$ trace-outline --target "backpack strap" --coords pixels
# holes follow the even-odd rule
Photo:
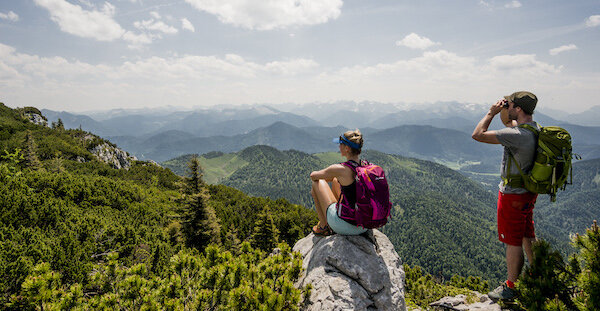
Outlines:
[[[358,167],[365,166],[370,164],[368,161],[364,160],[359,160],[359,162],[354,161],[352,160],[348,160],[348,161],[340,163],[341,164],[349,168],[356,174],[356,170]]]
[[[508,185],[512,188],[524,188],[524,179],[526,178],[526,174],[522,170],[510,150],[508,150],[509,156],[507,161],[506,172],[506,177],[502,178],[504,186]],[[532,126],[528,124],[519,124],[518,127],[526,129],[533,133],[536,141],[537,146],[539,142],[538,138],[539,136],[539,130]],[[511,163],[513,160],[520,174],[516,175],[510,175],[511,169]]]
[[[340,164],[349,168],[355,173],[356,173],[356,168],[360,166],[360,164],[352,160],[348,160],[348,161],[340,163]]]
[[[536,137],[537,138],[539,134],[539,130],[532,126],[533,125],[527,124],[519,124],[518,127],[526,129],[532,132],[533,132]]]

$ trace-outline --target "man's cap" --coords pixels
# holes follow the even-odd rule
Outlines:
[[[537,97],[533,93],[526,91],[519,91],[503,97],[509,102],[513,102],[515,106],[523,108],[522,110],[529,114],[533,114],[535,108],[537,103]]]

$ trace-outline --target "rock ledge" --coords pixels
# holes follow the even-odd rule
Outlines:
[[[302,254],[304,272],[295,286],[302,287],[309,283],[314,287],[304,310],[406,310],[404,295],[404,280],[405,276],[402,266],[402,262],[388,238],[378,230],[369,230],[366,235],[354,236],[335,235],[327,237],[321,237],[311,234],[297,242],[293,250]]]

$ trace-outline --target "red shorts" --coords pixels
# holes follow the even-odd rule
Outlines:
[[[537,196],[537,194],[527,192],[523,194],[504,194],[500,191],[498,195],[497,212],[497,221],[499,240],[504,243],[516,246],[522,246],[522,238],[535,238],[533,215],[533,211]]]

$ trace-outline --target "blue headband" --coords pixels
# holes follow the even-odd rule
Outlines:
[[[338,137],[340,138],[334,138],[333,141],[334,143],[339,144],[344,144],[352,148],[359,150],[361,149],[361,147],[360,145],[349,140],[343,135],[342,135]]]

